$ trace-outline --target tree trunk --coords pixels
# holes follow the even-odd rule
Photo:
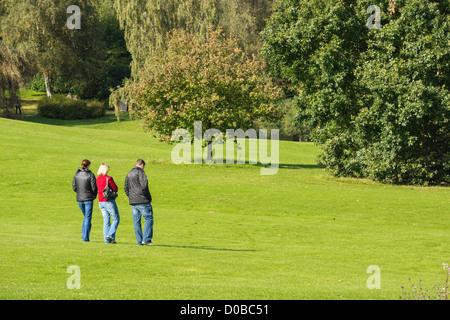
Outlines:
[[[208,162],[212,162],[213,161],[212,150],[212,141],[210,141],[207,146],[207,160]]]
[[[48,74],[44,73],[44,77],[46,89],[47,95],[50,99],[51,98],[53,94],[53,89],[52,91],[50,76],[49,78]]]

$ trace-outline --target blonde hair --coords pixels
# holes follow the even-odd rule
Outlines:
[[[99,168],[97,174],[98,175],[107,175],[107,174],[109,170],[109,166],[107,164],[103,163],[102,163]]]

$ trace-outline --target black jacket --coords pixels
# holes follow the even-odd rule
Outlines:
[[[144,170],[137,166],[136,166],[130,171],[129,171],[125,179],[125,183],[124,190],[126,194],[129,199],[129,204],[132,205],[151,203],[152,199],[148,186],[148,180]]]
[[[77,193],[77,201],[79,202],[92,201],[96,198],[98,190],[97,188],[96,179],[95,175],[88,169],[77,168],[78,170],[75,174],[73,179],[72,186],[73,190]]]

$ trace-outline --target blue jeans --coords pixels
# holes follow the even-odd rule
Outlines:
[[[83,202],[78,202],[78,204],[82,212],[84,217],[82,227],[82,233],[81,233],[83,242],[84,241],[90,241],[90,235],[91,225],[93,206],[93,201],[87,201]]]
[[[141,245],[143,242],[147,243],[151,242],[153,235],[153,212],[152,205],[149,203],[145,204],[131,205],[133,218],[134,227],[135,235],[137,241],[137,245]],[[145,221],[144,230],[142,233],[141,222],[141,216]]]
[[[105,243],[110,243],[106,239],[106,237],[110,237],[111,239],[115,240],[116,231],[118,227],[120,220],[119,212],[115,200],[109,200],[105,202],[99,202],[99,207],[102,213],[104,222],[103,227],[103,234]],[[113,221],[111,225],[110,218],[111,217]]]

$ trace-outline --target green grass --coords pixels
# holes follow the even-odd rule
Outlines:
[[[1,150],[0,157],[0,299],[398,299],[409,282],[421,279],[423,287],[430,288],[446,280],[441,263],[450,261],[448,236],[450,192],[448,188],[383,185],[365,180],[333,178],[314,163],[319,149],[311,143],[280,142],[280,171],[274,176],[261,176],[259,165],[173,165],[170,159],[172,146],[159,142],[149,134],[142,132],[138,122],[129,120],[116,122],[113,115],[90,121],[63,121],[42,119],[34,115],[30,106],[23,121],[0,119]],[[77,205],[71,186],[73,175],[84,157],[90,159],[95,174],[101,162],[107,162],[119,187],[118,205],[121,219],[116,238],[118,245],[104,245],[102,238],[102,216],[95,200],[90,243],[81,242],[82,215]],[[130,208],[123,190],[124,177],[138,158],[144,158],[153,198],[155,225],[154,247],[136,247]],[[81,290],[69,290],[65,283],[70,275],[66,271],[69,265],[78,265],[81,271]],[[381,290],[369,290],[366,285],[369,265],[377,265],[381,271]]]

